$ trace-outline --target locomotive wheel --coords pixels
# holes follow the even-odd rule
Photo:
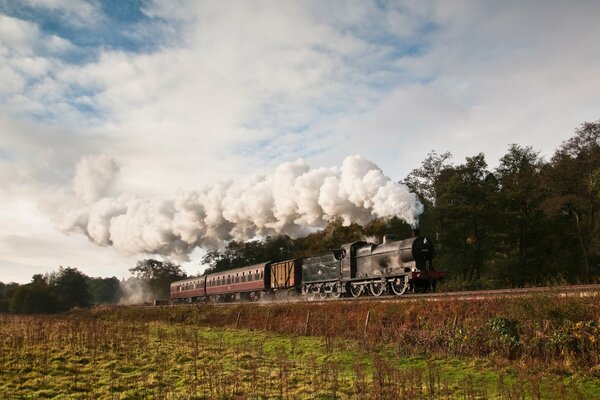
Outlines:
[[[327,298],[329,293],[327,291],[330,286],[328,285],[322,284],[321,286],[320,284],[319,296],[321,300],[323,300]]]
[[[369,284],[369,290],[371,294],[375,297],[381,296],[385,291],[385,283],[380,281],[374,281]]]
[[[313,301],[314,299],[314,295],[312,292],[312,287],[309,283],[309,285],[306,285],[304,289],[304,294],[306,295],[306,299],[309,301]]]
[[[334,283],[332,287],[331,297],[334,298],[340,298],[340,297],[342,294],[341,287],[339,283]]]
[[[363,285],[359,284],[349,284],[349,291],[352,296],[352,297],[356,298],[360,296],[362,294],[364,287]]]
[[[312,286],[311,284],[311,290],[310,292],[313,300],[317,299],[318,296],[320,296],[321,289],[321,285],[317,284],[313,284]]]
[[[397,277],[393,279],[390,283],[390,287],[392,291],[394,294],[399,296],[404,294],[407,290],[409,286],[408,282],[408,278],[407,276],[403,276],[401,277]]]

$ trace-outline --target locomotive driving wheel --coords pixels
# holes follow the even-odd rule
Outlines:
[[[328,290],[329,285],[322,284],[321,286],[320,284],[319,296],[321,300],[323,300],[327,298],[329,293]]]
[[[365,285],[359,284],[348,283],[348,291],[351,295],[351,296],[355,298],[359,297],[362,293]]]
[[[369,284],[369,293],[375,297],[381,296],[385,291],[385,282],[383,281],[374,281]]]
[[[408,280],[408,276],[401,276],[393,279],[390,283],[390,287],[392,291],[394,294],[399,296],[404,294],[407,290],[409,286]]]
[[[331,297],[336,299],[340,297],[342,293],[341,286],[339,283],[334,283],[332,286]]]

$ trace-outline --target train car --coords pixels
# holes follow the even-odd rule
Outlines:
[[[271,285],[270,262],[262,263],[221,272],[210,274],[206,276],[206,295],[212,301],[228,301],[245,299],[252,300],[258,300]]]
[[[205,288],[205,277],[197,277],[171,283],[170,288],[170,294],[169,298],[171,303],[182,303],[186,302],[189,303],[197,301],[204,298],[206,293]]]
[[[269,293],[274,295],[277,298],[291,297],[299,294],[301,290],[303,259],[293,259],[284,261],[270,263],[270,280]]]

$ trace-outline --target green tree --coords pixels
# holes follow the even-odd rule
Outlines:
[[[286,235],[281,235],[273,237],[269,236],[264,239],[260,240],[246,242],[234,241],[229,242],[223,250],[217,249],[213,249],[207,252],[202,261],[210,267],[204,273],[217,272],[268,261],[278,261],[293,258],[297,246],[296,242]]]
[[[46,279],[41,275],[35,275],[31,283],[17,287],[12,294],[9,301],[9,312],[19,314],[31,314],[52,313],[57,312],[58,306],[58,300],[55,294],[50,288]]]
[[[407,185],[411,191],[418,195],[419,198],[424,206],[424,212],[419,219],[419,228],[423,234],[437,239],[443,227],[443,220],[439,220],[439,215],[435,211],[439,195],[440,177],[452,170],[452,165],[450,161],[452,155],[449,151],[441,154],[431,150],[423,161],[420,167],[412,170],[401,183]]]
[[[545,257],[550,249],[546,233],[549,224],[544,215],[541,207],[545,194],[542,183],[541,172],[544,162],[540,155],[530,147],[522,147],[513,143],[501,160],[495,172],[500,186],[500,191],[498,196],[499,210],[496,240],[497,249],[503,258],[498,262],[499,266],[498,276],[504,281],[514,285],[522,285],[526,283],[540,283],[548,271]]]
[[[401,183],[407,185],[411,191],[418,195],[421,201],[426,205],[435,205],[437,198],[437,194],[435,184],[442,172],[452,166],[449,161],[452,156],[450,152],[439,154],[433,150],[429,152],[419,168],[413,169]]]
[[[14,292],[20,285],[16,283],[12,283],[6,284],[0,282],[0,313],[8,313],[10,300]]]
[[[355,223],[345,226],[341,218],[336,218],[327,225],[322,231],[318,232],[312,233],[305,237],[298,240],[298,250],[296,254],[297,257],[312,256],[325,253],[332,249],[339,248],[342,244],[360,240],[365,240],[367,236],[363,227]]]
[[[58,300],[58,311],[68,310],[74,307],[88,307],[91,302],[88,285],[88,277],[76,268],[60,266],[58,271],[51,273],[48,277],[48,285]]]
[[[440,173],[435,183],[435,190],[437,194],[437,199],[435,211],[435,218],[438,223],[438,246],[441,263],[444,267],[458,275],[468,282],[480,279],[485,265],[492,251],[495,216],[497,212],[495,198],[498,188],[498,183],[493,174],[488,171],[484,155],[481,153],[473,157],[467,157],[465,164],[447,168]]]
[[[88,285],[92,304],[114,304],[118,302],[120,295],[120,282],[115,276],[110,278],[88,278]]]
[[[145,259],[137,262],[136,266],[129,269],[135,278],[144,281],[148,286],[155,297],[165,299],[169,297],[169,287],[172,282],[186,278],[186,274],[182,270],[180,265],[175,264],[169,260],[163,261],[152,259]]]
[[[570,249],[571,261],[575,261],[578,266],[578,275],[584,281],[590,281],[592,274],[598,275],[600,271],[599,265],[600,259],[600,233],[597,213],[600,206],[600,198],[598,194],[600,172],[600,120],[592,123],[586,122],[576,131],[574,136],[561,145],[552,158],[549,165],[544,171],[545,184],[548,188],[549,194],[545,204],[545,211],[556,220],[557,224],[563,227],[562,235],[573,238],[577,244]]]

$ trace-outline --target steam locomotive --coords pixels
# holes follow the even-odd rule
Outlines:
[[[413,237],[398,241],[393,240],[390,235],[385,235],[381,244],[360,241],[344,244],[339,248],[318,256],[274,262],[266,262],[226,271],[218,272],[199,277],[173,282],[170,287],[170,303],[178,303],[204,301],[222,302],[240,300],[257,300],[264,297],[277,298],[286,298],[299,295],[309,299],[321,298],[358,297],[365,295],[378,296],[388,293],[399,296],[407,292],[419,292],[434,291],[438,281],[443,278],[444,273],[433,268],[434,247],[431,240],[414,232]]]

